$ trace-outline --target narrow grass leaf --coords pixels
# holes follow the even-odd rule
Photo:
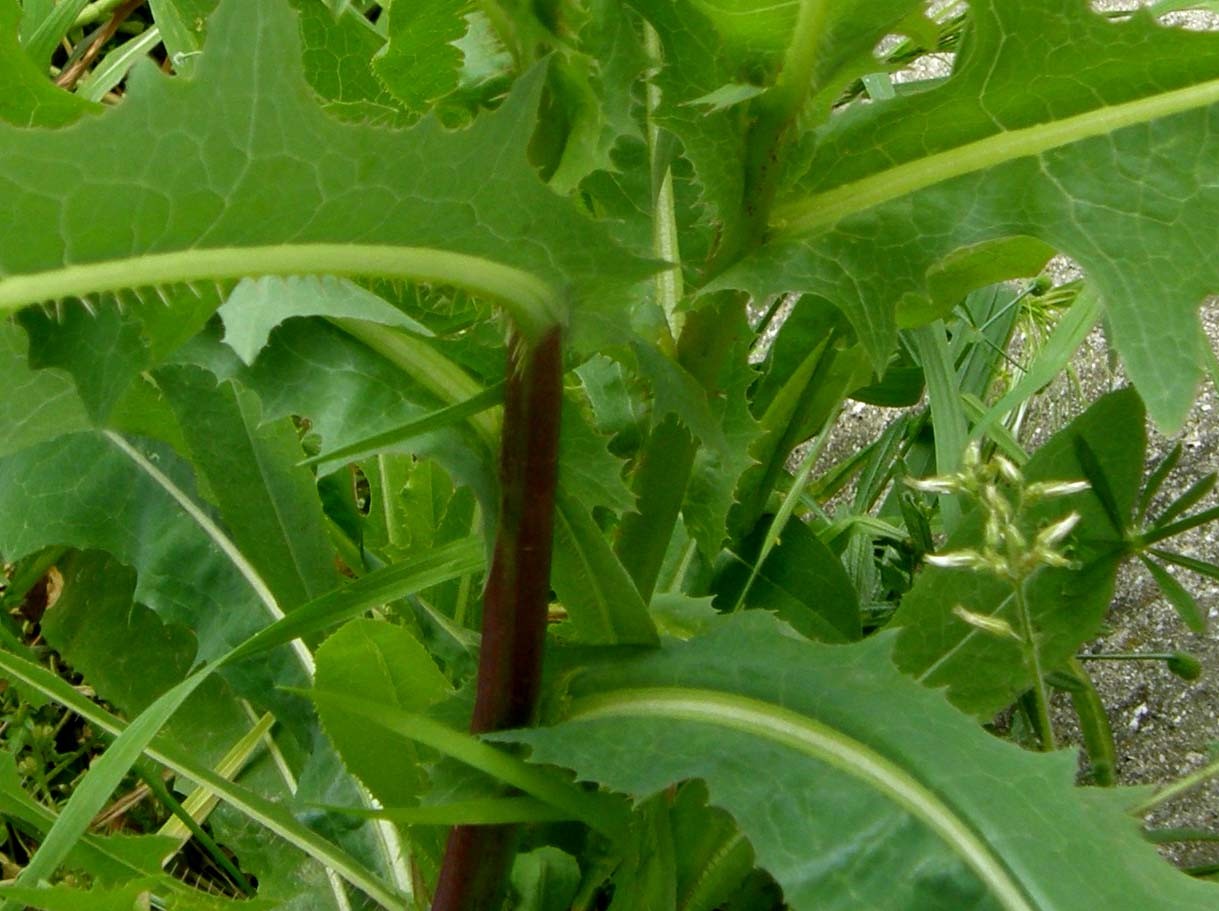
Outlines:
[[[1173,607],[1182,621],[1193,633],[1204,634],[1207,627],[1207,616],[1196,600],[1188,591],[1168,570],[1140,553],[1139,559],[1151,574],[1160,591]]]
[[[143,753],[158,758],[150,744],[166,722],[204,680],[223,666],[280,645],[395,598],[473,571],[483,561],[481,543],[469,538],[410,561],[369,574],[348,587],[325,595],[259,632],[220,659],[188,677],[161,696],[127,726],[99,725],[117,736],[110,748],[95,762],[66,805],[61,816],[23,873],[22,882],[37,882],[52,875],[132,765]],[[0,667],[88,718],[98,712],[58,678],[15,657],[0,653]],[[222,794],[234,792],[223,777],[193,767],[188,777]],[[367,892],[369,878],[344,861],[339,873]],[[274,817],[259,818],[265,825],[270,818],[273,830],[282,833],[286,810]]]
[[[1219,566],[1214,563],[1201,560],[1181,554],[1157,548],[1150,548],[1149,552],[1163,561],[1177,565],[1209,578],[1219,581]]]
[[[492,386],[457,404],[446,407],[411,422],[304,460],[299,464],[322,466],[322,470],[339,462],[354,461],[377,453],[403,442],[448,426],[478,414],[501,403],[503,398],[503,383]]]
[[[1140,494],[1136,508],[1136,523],[1141,523],[1146,516],[1152,502],[1168,476],[1180,461],[1183,451],[1182,445],[1178,440],[1169,453],[1159,460]]]
[[[959,387],[942,320],[913,331],[915,346],[926,377],[928,394],[935,433],[936,474],[947,475],[959,470],[968,437],[968,424],[961,404]],[[945,529],[951,535],[961,520],[961,506],[954,494],[940,497],[941,515]]]
[[[1156,517],[1153,527],[1158,528],[1165,526],[1183,514],[1213,490],[1219,477],[1216,473],[1211,473],[1195,481],[1190,487],[1171,502],[1160,515]]]
[[[368,724],[404,739],[427,746],[489,776],[581,821],[595,830],[614,837],[622,835],[625,819],[621,807],[601,796],[589,793],[500,749],[489,745],[470,735],[450,728],[428,717],[405,712],[392,706],[373,703],[341,694],[314,689],[301,693],[320,705],[348,712]]]
[[[1010,412],[1049,384],[1062,373],[1102,315],[1101,298],[1094,290],[1086,285],[1065,314],[1060,317],[1049,337],[1038,349],[1023,375],[1009,391],[983,415],[978,419],[970,433],[970,440],[976,440],[1000,426],[1003,418]]]

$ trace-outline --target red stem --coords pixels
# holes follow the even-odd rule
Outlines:
[[[523,726],[531,723],[540,692],[543,649],[546,629],[557,466],[558,431],[562,397],[562,355],[558,328],[530,347],[516,333],[510,338],[500,462],[501,504],[493,558],[484,598],[481,649],[471,732],[478,733]],[[499,908],[513,853],[515,829],[511,826],[457,826],[450,833],[431,911],[488,911]]]

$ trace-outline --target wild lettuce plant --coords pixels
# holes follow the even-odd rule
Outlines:
[[[0,370],[0,541],[14,605],[41,579],[56,579],[36,627],[4,627],[0,674],[25,700],[60,703],[110,742],[54,807],[38,800],[11,752],[0,752],[0,813],[28,857],[0,893],[5,907],[580,909],[1212,909],[1219,890],[1166,864],[1139,832],[1146,792],[1077,787],[1074,751],[1029,752],[981,726],[1011,707],[1053,745],[1046,684],[1070,678],[1096,783],[1111,784],[1112,740],[1076,651],[1100,629],[1120,562],[1168,536],[1132,531],[1143,519],[1144,411],[1170,432],[1183,422],[1206,362],[1196,306],[1219,282],[1210,240],[1219,217],[1219,36],[1162,26],[1150,12],[1108,17],[1081,0],[842,0],[479,0],[152,0],[145,30],[119,44],[69,93],[47,79],[59,42],[138,5],[0,0]],[[1030,456],[1003,420],[1102,318],[1134,387],[1106,396]],[[989,552],[988,514],[948,487],[915,498],[901,477],[954,476],[996,448],[1030,496],[1002,533],[1055,559],[1022,560],[1019,582],[926,554]],[[1037,276],[1054,253],[1071,255],[1086,275],[1026,381],[987,405],[1019,295],[1003,282]],[[847,399],[913,405],[927,390],[929,413],[900,419],[873,445],[817,478],[816,453]],[[90,824],[134,771],[175,817],[157,831],[107,836]],[[912,58],[954,50],[951,76],[913,82],[892,79]],[[209,881],[173,875],[188,840],[215,864]],[[821,504],[852,479],[853,503],[834,517]],[[164,71],[128,65],[161,45]],[[1155,527],[1175,531],[1196,497]],[[80,678],[46,665],[43,642]]]

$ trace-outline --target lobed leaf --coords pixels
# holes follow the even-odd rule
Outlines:
[[[710,634],[645,657],[587,669],[572,678],[570,708],[556,726],[491,736],[531,746],[531,760],[573,768],[579,777],[643,799],[690,777],[706,781],[711,803],[732,813],[756,852],[758,864],[774,876],[791,908],[962,909],[1065,911],[1094,906],[1140,911],[1150,907],[1213,908],[1216,889],[1175,872],[1142,838],[1121,801],[1082,794],[1074,788],[1075,759],[1071,754],[1033,755],[992,737],[945,703],[942,696],[920,687],[894,670],[888,658],[894,640],[885,634],[850,646],[824,646],[802,640],[765,614],[750,612],[723,620]],[[639,744],[648,744],[647,762],[639,761]]]
[[[1085,0],[1030,0],[1020,3],[974,0],[969,40],[962,45],[952,77],[936,87],[845,111],[816,133],[815,152],[776,205],[771,242],[719,281],[718,286],[745,287],[758,297],[792,289],[818,293],[844,308],[879,369],[895,343],[895,307],[927,298],[929,269],[964,249],[986,258],[990,244],[1010,237],[1033,237],[1077,260],[1099,292],[1125,364],[1157,423],[1170,431],[1180,425],[1201,372],[1201,338],[1196,309],[1203,296],[1219,287],[1219,264],[1198,255],[1216,218],[1214,102],[1219,98],[1219,36],[1163,27],[1145,12],[1114,22],[1092,11]]]

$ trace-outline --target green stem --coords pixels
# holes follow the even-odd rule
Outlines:
[[[1116,784],[1116,749],[1112,731],[1103,702],[1090,676],[1077,658],[1070,658],[1063,671],[1073,677],[1078,687],[1070,691],[1070,695],[1079,723],[1091,769],[1093,782],[1098,786],[1111,787]]]
[[[482,642],[471,731],[477,733],[528,725],[532,721],[541,687],[542,655],[546,630],[557,471],[558,432],[562,398],[562,360],[559,331],[557,327],[532,347],[516,334],[510,339],[501,448],[501,502],[495,548],[484,599]],[[511,826],[456,826],[450,834],[432,907],[433,911],[476,911],[497,907],[512,860],[516,829]]]
[[[1014,597],[1021,628],[1021,638],[1033,678],[1033,692],[1038,724],[1041,729],[1042,749],[1047,752],[1057,749],[1049,709],[1049,698],[1043,675],[1039,653],[1028,603],[1024,588],[1024,579],[1013,582]]]
[[[154,795],[186,828],[213,860],[226,874],[234,885],[249,898],[257,893],[245,876],[233,863],[211,837],[171,793],[158,773],[145,767],[143,763],[137,763],[133,769]]]
[[[1114,653],[1096,653],[1079,655],[1077,660],[1086,661],[1100,660],[1123,661],[1168,661],[1176,656],[1171,653],[1126,653],[1116,652]]]
[[[1134,815],[1143,816],[1162,804],[1174,799],[1215,777],[1219,775],[1219,758],[1216,758],[1202,767],[1183,777],[1162,787],[1148,798],[1132,808],[1130,812]]]
[[[792,40],[786,50],[783,65],[773,86],[755,100],[752,110],[753,122],[746,137],[744,188],[741,217],[726,226],[721,250],[716,258],[721,261],[733,259],[747,248],[760,242],[767,232],[777,183],[779,167],[788,138],[810,92],[817,49],[821,41],[824,19],[831,5],[827,0],[801,0]]]
[[[823,18],[830,6],[825,0],[802,0],[792,43],[787,50],[782,70],[774,87],[757,99],[746,143],[744,191],[738,212],[724,223],[722,237],[707,266],[708,275],[716,275],[765,238],[786,136],[799,114],[812,86],[811,76]],[[677,519],[698,448],[697,441],[678,423],[666,418],[649,437],[641,453],[633,487],[637,497],[637,513],[627,514],[621,526],[615,549],[646,602],[650,598]],[[734,321],[723,317],[724,309],[744,306],[744,298],[737,294],[719,294],[688,315],[678,342],[678,359],[711,393],[730,344]]]

